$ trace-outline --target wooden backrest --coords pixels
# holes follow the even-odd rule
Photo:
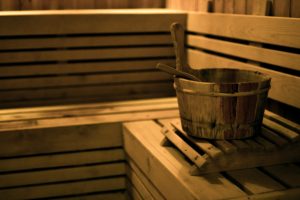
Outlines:
[[[168,26],[174,21],[178,21],[184,24],[186,15],[180,12],[164,10],[92,10],[70,11],[27,11],[5,12],[0,13],[0,107],[26,106],[90,101],[94,100],[101,101],[131,99],[145,97],[169,96],[173,94],[173,90],[170,76],[156,70],[155,66],[158,62],[162,62],[173,65],[174,61],[174,52]]]
[[[300,46],[300,19],[290,18],[239,15],[225,14],[189,13],[187,21],[187,49],[188,61],[192,68],[225,67],[245,69],[259,71],[267,74],[272,77],[271,89],[269,93],[270,98],[277,101],[299,109],[300,107],[300,79],[299,75],[300,67],[300,56],[299,52]]]

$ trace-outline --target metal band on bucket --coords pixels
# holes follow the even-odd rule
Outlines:
[[[174,87],[176,91],[183,93],[191,94],[195,95],[206,96],[213,96],[230,97],[247,96],[259,94],[261,94],[266,92],[271,88],[269,87],[258,90],[246,92],[241,92],[229,93],[211,92],[200,92],[188,89],[186,89],[178,88],[175,83],[174,86]]]

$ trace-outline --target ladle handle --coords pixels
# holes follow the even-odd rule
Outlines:
[[[176,69],[179,70],[184,71],[189,71],[185,69],[188,67],[187,66],[187,61],[185,53],[185,34],[184,27],[180,24],[176,22],[174,22],[173,24],[172,22],[170,29],[173,42],[175,51],[176,59]]]
[[[173,75],[187,79],[197,81],[201,81],[198,78],[193,75],[176,69],[167,65],[160,63],[158,63],[156,67],[157,68],[172,75]]]

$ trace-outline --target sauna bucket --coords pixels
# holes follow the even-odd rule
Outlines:
[[[181,121],[183,130],[192,136],[200,138],[217,139],[240,139],[250,137],[260,132],[265,106],[270,85],[271,78],[268,76],[259,72],[235,69],[212,68],[197,70],[197,75],[201,80],[201,82],[175,77],[174,82],[174,87],[176,91],[179,107]]]

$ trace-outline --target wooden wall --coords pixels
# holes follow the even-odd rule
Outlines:
[[[167,8],[184,10],[193,11],[207,11],[207,3],[209,12],[223,13],[244,14],[249,14],[264,15],[273,16],[296,17],[300,17],[300,0],[184,0],[186,1],[180,0],[167,0],[166,4]],[[262,14],[261,13],[262,10],[266,11],[266,13]]]
[[[160,9],[125,10],[103,10],[83,11],[62,10],[45,12],[41,11],[18,11],[0,12],[0,36],[0,107],[2,108],[85,102],[105,101],[173,96],[174,92],[172,84],[172,77],[154,68],[158,62],[174,65],[174,52],[168,26],[174,21],[178,21],[184,24],[186,15],[182,13]]]
[[[0,10],[30,10],[65,9],[89,9],[110,8],[160,8],[165,7],[165,0],[0,0]]]

